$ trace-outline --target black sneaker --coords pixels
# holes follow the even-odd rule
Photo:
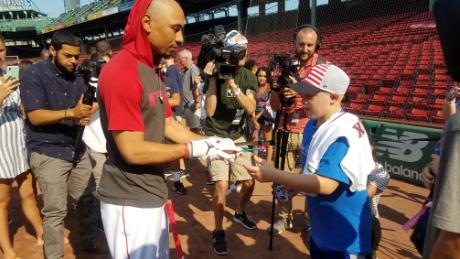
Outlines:
[[[235,211],[235,214],[233,218],[235,222],[239,223],[249,230],[253,230],[256,229],[256,224],[249,218],[245,212],[240,213],[236,213]]]
[[[224,230],[214,230],[212,239],[213,251],[217,254],[223,256],[228,254],[228,252],[225,240],[225,234]]]
[[[174,181],[174,186],[173,188],[176,193],[180,195],[184,195],[186,194],[186,190],[184,186],[180,181],[176,181],[175,183]]]

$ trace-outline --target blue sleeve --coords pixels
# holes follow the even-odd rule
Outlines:
[[[44,86],[41,82],[38,76],[33,76],[34,74],[37,75],[38,73],[33,66],[32,68],[23,73],[20,79],[20,88],[21,100],[24,107],[25,111],[29,111],[39,109],[46,109],[48,108],[46,104],[47,100],[45,91]]]
[[[165,80],[166,86],[170,88],[170,92],[171,94],[176,93],[181,93],[181,89],[178,83],[178,77],[177,72],[174,66],[170,66],[166,71],[165,76]]]
[[[439,155],[440,157],[441,153],[441,140],[439,140],[435,145],[434,154]]]
[[[166,86],[170,88],[169,89],[170,94],[179,93],[181,92],[176,80],[173,79],[175,78],[169,77],[166,74],[165,80]]]
[[[340,166],[341,162],[345,156],[348,150],[349,146],[345,138],[339,138],[333,143],[329,146],[322,158],[316,171],[317,174],[321,176],[336,180],[336,181],[344,183],[348,185],[351,183],[350,179],[346,175],[342,168]]]
[[[303,133],[303,135],[301,147],[301,153],[300,158],[301,168],[302,172],[305,166],[307,156],[309,145],[309,141],[311,138],[313,134],[311,133],[313,122],[313,120],[309,120],[305,126]]]

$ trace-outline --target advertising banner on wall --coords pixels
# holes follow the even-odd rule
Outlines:
[[[442,130],[438,129],[413,126],[369,120],[365,120],[363,123],[369,136],[371,141],[374,145],[376,158],[386,169],[390,173],[392,177],[420,185],[423,185],[421,176],[421,172],[426,165],[431,161],[431,154],[433,154],[435,146],[442,134]]]

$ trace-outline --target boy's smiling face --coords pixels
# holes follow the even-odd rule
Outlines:
[[[311,95],[302,95],[302,101],[306,114],[309,119],[318,120],[326,119],[327,121],[327,116],[334,112],[335,104],[338,100],[338,95],[330,93],[323,91],[321,91]]]

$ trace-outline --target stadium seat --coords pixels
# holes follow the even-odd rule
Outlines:
[[[443,111],[441,110],[435,110],[432,116],[433,120],[435,123],[444,124],[445,122],[443,114]]]
[[[387,99],[387,95],[378,94],[374,94],[373,99],[372,97],[372,102],[375,103],[381,103],[381,104],[385,103],[385,102]]]
[[[388,108],[388,110],[387,117],[397,119],[404,119],[405,117],[405,110],[404,106],[400,106],[390,105]]]
[[[402,106],[402,105],[406,103],[407,98],[406,96],[398,95],[393,95],[392,97],[391,95],[391,99],[388,102],[389,104]]]
[[[408,95],[409,91],[409,88],[407,87],[398,87],[394,92],[393,94],[406,95]]]
[[[443,106],[445,101],[445,98],[437,98],[435,99],[433,104],[431,104],[431,108],[434,109],[442,109]]]
[[[369,99],[370,99],[370,95],[361,93],[358,93],[353,100],[353,102],[358,103],[368,103]]]
[[[412,92],[413,95],[422,96],[427,96],[428,94],[428,89],[424,88],[414,88]]]
[[[370,104],[366,110],[364,112],[366,115],[375,116],[381,115],[384,111],[385,110],[385,106],[381,104]]]
[[[387,95],[392,93],[393,91],[393,89],[389,87],[380,87],[378,93],[383,95]]]
[[[365,106],[363,103],[361,103],[351,102],[349,107],[350,107],[351,110],[355,112],[359,112],[363,110]]]
[[[427,110],[418,109],[416,108],[412,108],[408,114],[407,112],[407,117],[410,119],[422,121],[431,121],[432,118],[430,118],[429,113]]]
[[[428,103],[427,97],[423,96],[424,97],[418,96],[412,96],[410,99],[410,103],[412,106],[421,107],[427,107],[427,103]]]

